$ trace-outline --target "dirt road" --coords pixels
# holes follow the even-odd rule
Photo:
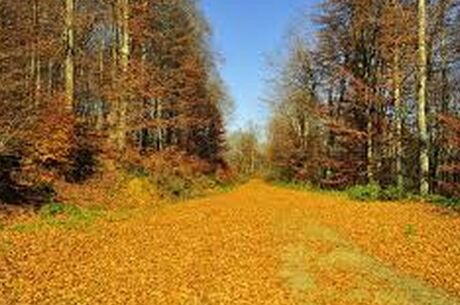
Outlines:
[[[459,304],[456,276],[460,258],[460,249],[453,247],[458,241],[458,218],[438,214],[435,210],[426,212],[416,205],[365,204],[349,203],[339,196],[298,192],[270,186],[257,180],[229,193],[177,204],[155,212],[139,212],[126,218],[102,219],[84,229],[46,228],[24,232],[9,230],[0,231],[3,245],[0,249],[0,304],[270,304],[382,304],[415,304],[420,305]],[[433,245],[428,245],[431,226],[444,230],[449,235]],[[451,247],[438,254],[420,253],[434,251],[431,247]],[[440,271],[432,276],[430,267]]]

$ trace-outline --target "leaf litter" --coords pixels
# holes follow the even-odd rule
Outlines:
[[[352,202],[341,196],[310,192],[301,192],[270,186],[260,181],[254,181],[231,192],[195,200],[159,209],[138,209],[136,214],[116,221],[103,217],[96,222],[92,230],[72,229],[52,226],[35,230],[21,231],[5,229],[0,232],[3,245],[0,251],[0,304],[255,304],[434,304],[460,304],[460,247],[459,218],[442,214],[439,210],[421,204],[377,203],[363,204]],[[406,233],[410,224],[411,234]]]

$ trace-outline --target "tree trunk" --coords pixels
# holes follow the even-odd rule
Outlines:
[[[99,101],[97,102],[96,115],[96,124],[95,128],[99,131],[103,129],[104,121],[104,112],[103,95],[102,90],[103,92],[104,80],[104,68],[105,70],[104,61],[104,48],[105,50],[104,38],[101,38],[101,40],[99,46],[99,54],[98,58],[99,64],[98,62],[99,74]]]
[[[38,28],[39,24],[38,9],[39,9],[37,0],[34,0],[32,4],[32,24],[33,30],[32,28],[33,38],[32,47],[31,70],[31,79],[33,91],[32,96],[33,94],[33,100],[36,106],[39,104],[40,81],[40,62],[38,56],[37,44],[38,44],[37,38],[38,36]]]
[[[101,40],[99,44],[99,54],[98,58],[99,64],[98,62],[99,70],[99,87],[102,88],[104,84],[104,69],[105,71],[104,62],[104,53],[105,47],[104,38],[101,38]]]
[[[53,62],[50,58],[48,61],[48,70],[47,74],[48,74],[47,94],[50,99],[53,93]]]
[[[41,61],[40,57],[37,57],[36,62],[35,84],[35,102],[37,106],[40,102],[41,88]]]
[[[74,0],[66,0],[65,4],[66,6],[65,20],[66,42],[65,75],[65,106],[68,111],[72,111],[74,104],[74,72],[75,68],[74,63],[74,53],[75,55],[74,46]]]
[[[420,183],[420,194],[424,196],[429,193],[429,183],[428,179],[429,175],[429,141],[427,129],[426,112],[426,106],[427,62],[426,39],[426,0],[418,0],[418,77],[418,114],[417,116],[419,133],[420,147],[419,163],[420,169],[420,175],[419,179]]]
[[[375,162],[374,157],[374,152],[373,129],[373,105],[369,97],[368,90],[370,89],[366,87],[366,92],[365,97],[367,104],[367,125],[366,129],[367,135],[367,175],[368,183],[371,184],[375,183],[374,166]]]
[[[120,56],[121,78],[125,87],[118,105],[118,118],[116,134],[116,143],[118,152],[122,153],[126,146],[127,118],[126,119],[129,94],[128,96],[128,87],[126,87],[128,79],[128,71],[130,50],[129,43],[130,38],[129,33],[129,0],[119,0],[119,9],[121,21],[121,28],[120,51],[119,49]]]
[[[155,106],[156,108],[155,114],[156,113],[157,124],[156,128],[157,140],[157,150],[162,152],[163,148],[163,140],[164,142],[163,135],[163,129],[161,121],[162,121],[163,116],[163,112],[161,100],[158,98],[156,98]]]
[[[400,51],[398,47],[396,47],[393,60],[394,60],[393,65],[394,65],[393,70],[394,95],[395,127],[395,152],[396,174],[396,183],[399,190],[402,190],[404,186],[404,182],[402,170],[402,117],[401,96],[400,55],[399,53]]]
[[[114,1],[113,1],[111,5],[112,30],[111,49],[111,69],[110,73],[111,81],[111,89],[113,93],[117,90],[119,66],[118,67],[119,62],[118,58],[119,46],[119,3]],[[110,111],[107,119],[109,128],[108,137],[109,146],[110,150],[114,150],[116,146],[118,119],[119,98],[112,98],[110,106]],[[110,171],[115,168],[115,164],[109,164],[108,167]]]

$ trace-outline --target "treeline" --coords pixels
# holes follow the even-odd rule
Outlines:
[[[416,192],[425,195],[430,192],[460,197],[460,9],[458,1],[414,1],[387,0],[383,1],[353,0],[347,1],[327,0],[321,4],[321,13],[315,16],[316,35],[314,39],[300,32],[292,39],[274,79],[271,97],[273,111],[269,133],[269,157],[274,178],[307,182],[325,188],[341,189],[356,185],[372,184],[401,193]]]
[[[228,148],[225,155],[225,159],[229,164],[234,172],[238,174],[239,178],[243,181],[251,178],[264,176],[266,174],[267,164],[265,151],[266,149],[261,140],[262,135],[258,126],[250,122],[244,127],[232,132],[228,137],[227,142]]]
[[[178,159],[198,163],[200,172],[212,173],[224,166],[223,156],[224,132],[223,116],[229,100],[216,68],[216,62],[209,43],[211,33],[210,28],[194,0],[144,0],[140,1],[118,0],[39,0],[23,1],[1,0],[0,8],[0,192],[6,196],[20,193],[19,189],[63,179],[72,182],[83,182],[97,172],[113,171],[119,168],[140,168],[159,172],[157,159],[166,155],[175,155]]]

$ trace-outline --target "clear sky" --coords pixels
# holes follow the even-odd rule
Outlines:
[[[276,52],[278,48],[282,47],[283,39],[287,31],[294,21],[303,13],[311,12],[320,0],[202,0],[203,9],[213,29],[214,35],[214,46],[216,50],[224,59],[221,71],[223,77],[235,102],[235,113],[230,123],[230,131],[246,125],[249,120],[257,124],[263,124],[266,120],[268,114],[265,104],[260,100],[263,96],[266,78],[264,75],[267,69],[267,56]]]

